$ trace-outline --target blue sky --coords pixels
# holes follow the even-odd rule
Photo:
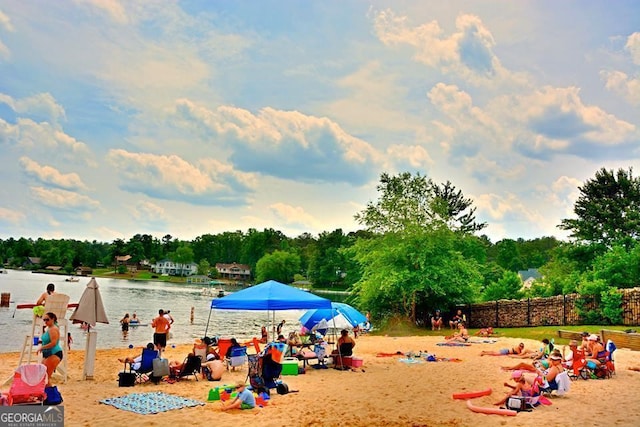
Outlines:
[[[640,4],[635,1],[348,1],[149,1],[83,0],[50,2],[0,0],[0,237],[67,238],[107,241],[143,233],[189,240],[203,234],[271,227],[291,237],[341,228],[346,232],[359,229],[352,216],[378,197],[376,187],[381,173],[419,172],[440,183],[449,180],[475,202],[478,219],[490,225],[483,231],[494,241],[505,238],[567,237],[556,226],[571,215],[579,186],[601,168],[640,168]]]

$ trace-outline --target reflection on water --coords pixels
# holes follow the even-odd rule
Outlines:
[[[140,346],[152,341],[153,329],[149,326],[131,327],[127,338],[123,338],[119,322],[125,313],[136,312],[142,323],[147,325],[157,314],[159,309],[169,310],[175,321],[172,330],[173,337],[168,344],[184,344],[204,335],[209,319],[208,336],[235,336],[242,340],[260,335],[260,328],[272,319],[273,313],[257,311],[210,310],[211,297],[201,296],[201,286],[155,282],[144,282],[97,278],[102,298],[109,321],[108,325],[98,324],[95,329],[98,333],[98,348],[125,347],[129,345]],[[79,282],[64,282],[65,276],[40,274],[22,271],[9,270],[8,274],[0,274],[0,292],[12,294],[10,308],[0,307],[0,329],[2,333],[0,340],[0,352],[20,351],[25,336],[31,332],[32,312],[29,308],[16,310],[16,304],[34,303],[50,282],[56,284],[56,291],[70,295],[72,303],[78,301],[90,278],[81,278]],[[290,310],[275,312],[276,323],[285,318],[288,332],[300,328],[299,318],[305,311]],[[83,349],[85,344],[83,331],[76,325],[70,325],[73,341],[72,349]],[[190,321],[192,308],[194,312],[194,320]],[[332,295],[321,296],[333,299]],[[70,309],[67,318],[71,315]]]

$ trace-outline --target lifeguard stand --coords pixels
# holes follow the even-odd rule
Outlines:
[[[67,379],[67,346],[68,322],[66,315],[70,299],[69,295],[55,293],[48,296],[45,302],[45,312],[51,312],[55,314],[57,318],[57,322],[60,332],[60,340],[63,353],[62,366],[58,366],[56,370],[62,377],[63,384]],[[43,332],[42,319],[34,314],[33,317],[31,334],[26,336],[23,345],[18,366],[30,363],[34,357],[34,347],[38,348],[34,341],[34,337],[40,337]],[[39,363],[42,358],[41,354],[36,357]]]

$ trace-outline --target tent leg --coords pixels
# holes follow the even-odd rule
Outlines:
[[[212,309],[210,309],[210,312],[208,317],[207,324],[205,330],[204,337],[208,336],[207,335],[209,323],[211,315]]]

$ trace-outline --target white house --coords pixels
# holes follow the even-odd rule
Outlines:
[[[168,259],[164,259],[152,265],[152,272],[159,274],[163,274],[173,276],[191,276],[197,274],[198,268],[197,263],[183,264],[179,264],[172,261]]]

